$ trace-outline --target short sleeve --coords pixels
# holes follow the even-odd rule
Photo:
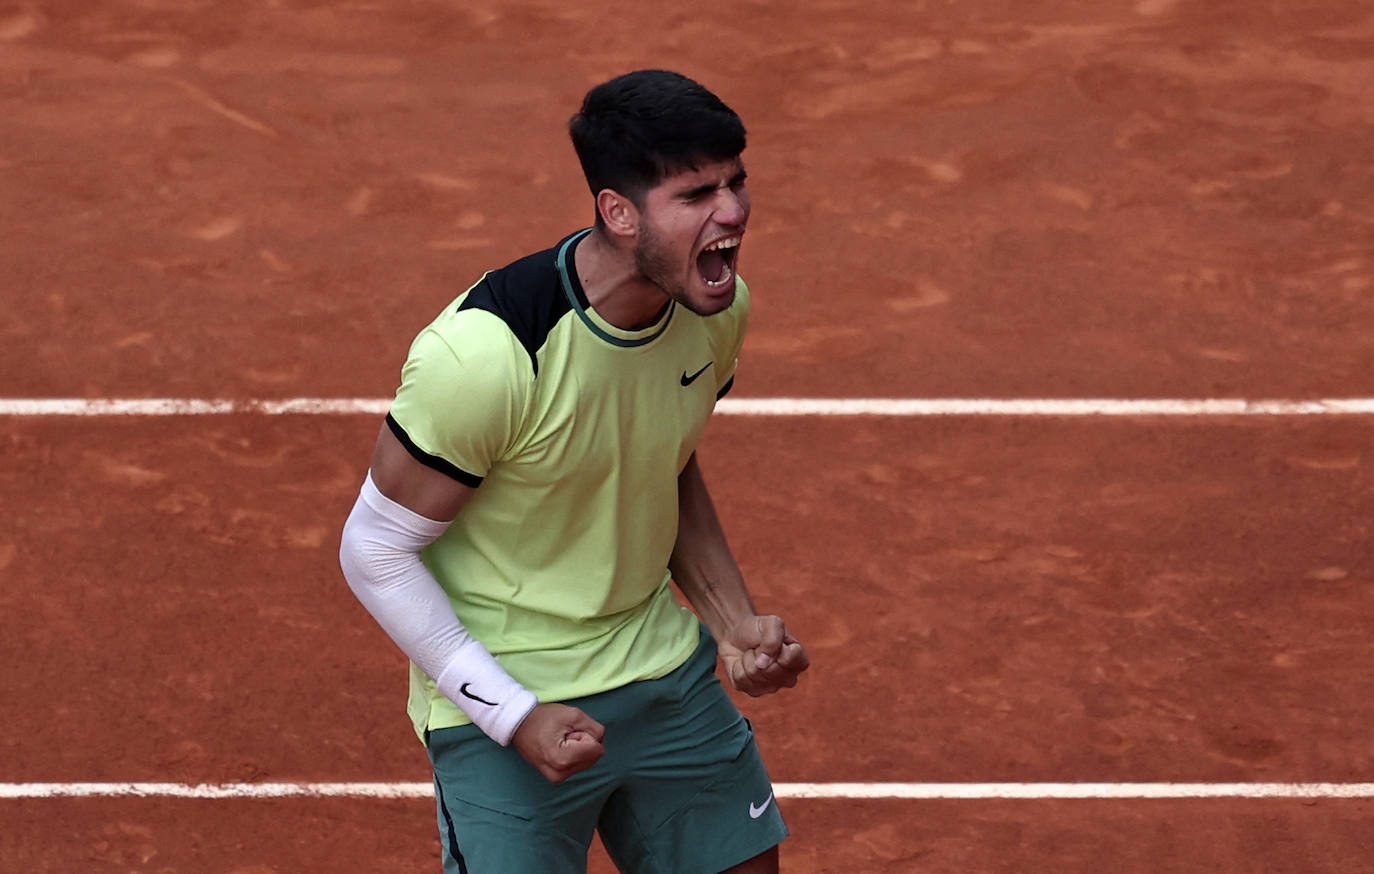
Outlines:
[[[742,278],[737,277],[735,299],[727,310],[708,320],[712,330],[712,346],[715,357],[715,373],[719,375],[717,387],[717,399],[724,397],[732,387],[738,364],[738,358],[746,333],[750,309],[750,295],[748,287]]]
[[[401,374],[401,381],[387,418],[388,427],[416,460],[471,487],[477,487],[493,466],[506,454],[519,431],[533,373],[529,358],[507,327],[497,316],[481,310],[469,309],[445,315],[421,332],[412,344]]]

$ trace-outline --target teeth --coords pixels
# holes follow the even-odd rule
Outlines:
[[[720,279],[714,282],[705,280],[707,286],[714,288],[721,288],[734,279],[734,273],[727,264],[724,273]]]
[[[737,236],[718,241],[706,247],[703,251],[718,251],[736,248],[741,244],[741,237]],[[721,288],[734,281],[733,270],[727,259],[724,266],[724,272],[721,278],[714,282],[705,280],[707,286],[713,289]]]

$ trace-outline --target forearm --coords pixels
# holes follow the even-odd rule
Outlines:
[[[420,560],[419,550],[442,533],[447,524],[423,517],[381,494],[369,475],[341,536],[340,561],[345,578],[356,597],[406,655],[434,680],[441,692],[466,712],[484,732],[505,746],[535,703],[534,696],[512,679],[479,641],[473,639],[455,615],[445,593]]]
[[[740,570],[730,549],[694,454],[679,477],[679,530],[669,566],[673,579],[699,616],[719,641],[741,621],[755,615],[756,611]]]

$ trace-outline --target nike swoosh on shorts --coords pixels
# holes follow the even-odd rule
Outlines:
[[[749,814],[751,819],[757,819],[762,816],[773,801],[773,795],[771,792],[767,799],[760,806],[756,806],[751,802],[749,806]]]

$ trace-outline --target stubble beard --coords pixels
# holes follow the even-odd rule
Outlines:
[[[634,250],[635,267],[639,274],[657,287],[672,300],[698,315],[708,316],[719,310],[715,308],[708,311],[699,303],[692,300],[687,289],[678,278],[681,268],[658,234],[648,224],[641,224],[639,237]]]

